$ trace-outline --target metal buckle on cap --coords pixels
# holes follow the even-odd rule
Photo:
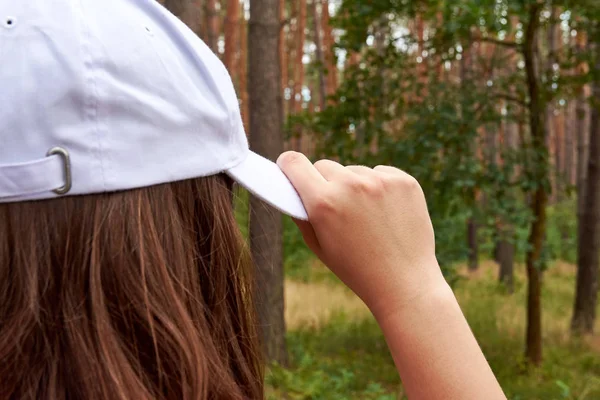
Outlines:
[[[72,180],[71,169],[70,156],[67,150],[63,148],[59,147],[54,147],[48,151],[47,156],[57,155],[61,156],[63,160],[65,175],[65,185],[57,189],[53,190],[53,192],[59,195],[63,195],[68,193],[72,187]]]

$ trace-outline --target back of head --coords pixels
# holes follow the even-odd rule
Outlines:
[[[262,398],[262,372],[253,313],[250,263],[233,214],[231,181],[223,174],[126,191],[30,202],[0,204],[0,361],[0,399],[227,399]]]

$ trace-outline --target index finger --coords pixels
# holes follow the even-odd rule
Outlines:
[[[290,181],[304,202],[314,193],[318,193],[327,182],[306,156],[301,153],[292,151],[284,152],[278,159],[277,164]]]

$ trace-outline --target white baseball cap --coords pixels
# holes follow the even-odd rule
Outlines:
[[[307,220],[307,214],[296,191],[276,164],[250,151],[240,115],[239,105],[230,76],[216,55],[184,24],[154,0],[0,0],[0,202],[15,202],[123,190],[211,175],[224,172],[257,196],[286,214]]]

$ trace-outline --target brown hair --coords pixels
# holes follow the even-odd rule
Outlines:
[[[91,195],[25,203],[0,204],[0,399],[259,399],[263,397],[263,374],[252,297],[250,260],[233,215],[231,183],[224,175],[209,177],[116,193]]]

